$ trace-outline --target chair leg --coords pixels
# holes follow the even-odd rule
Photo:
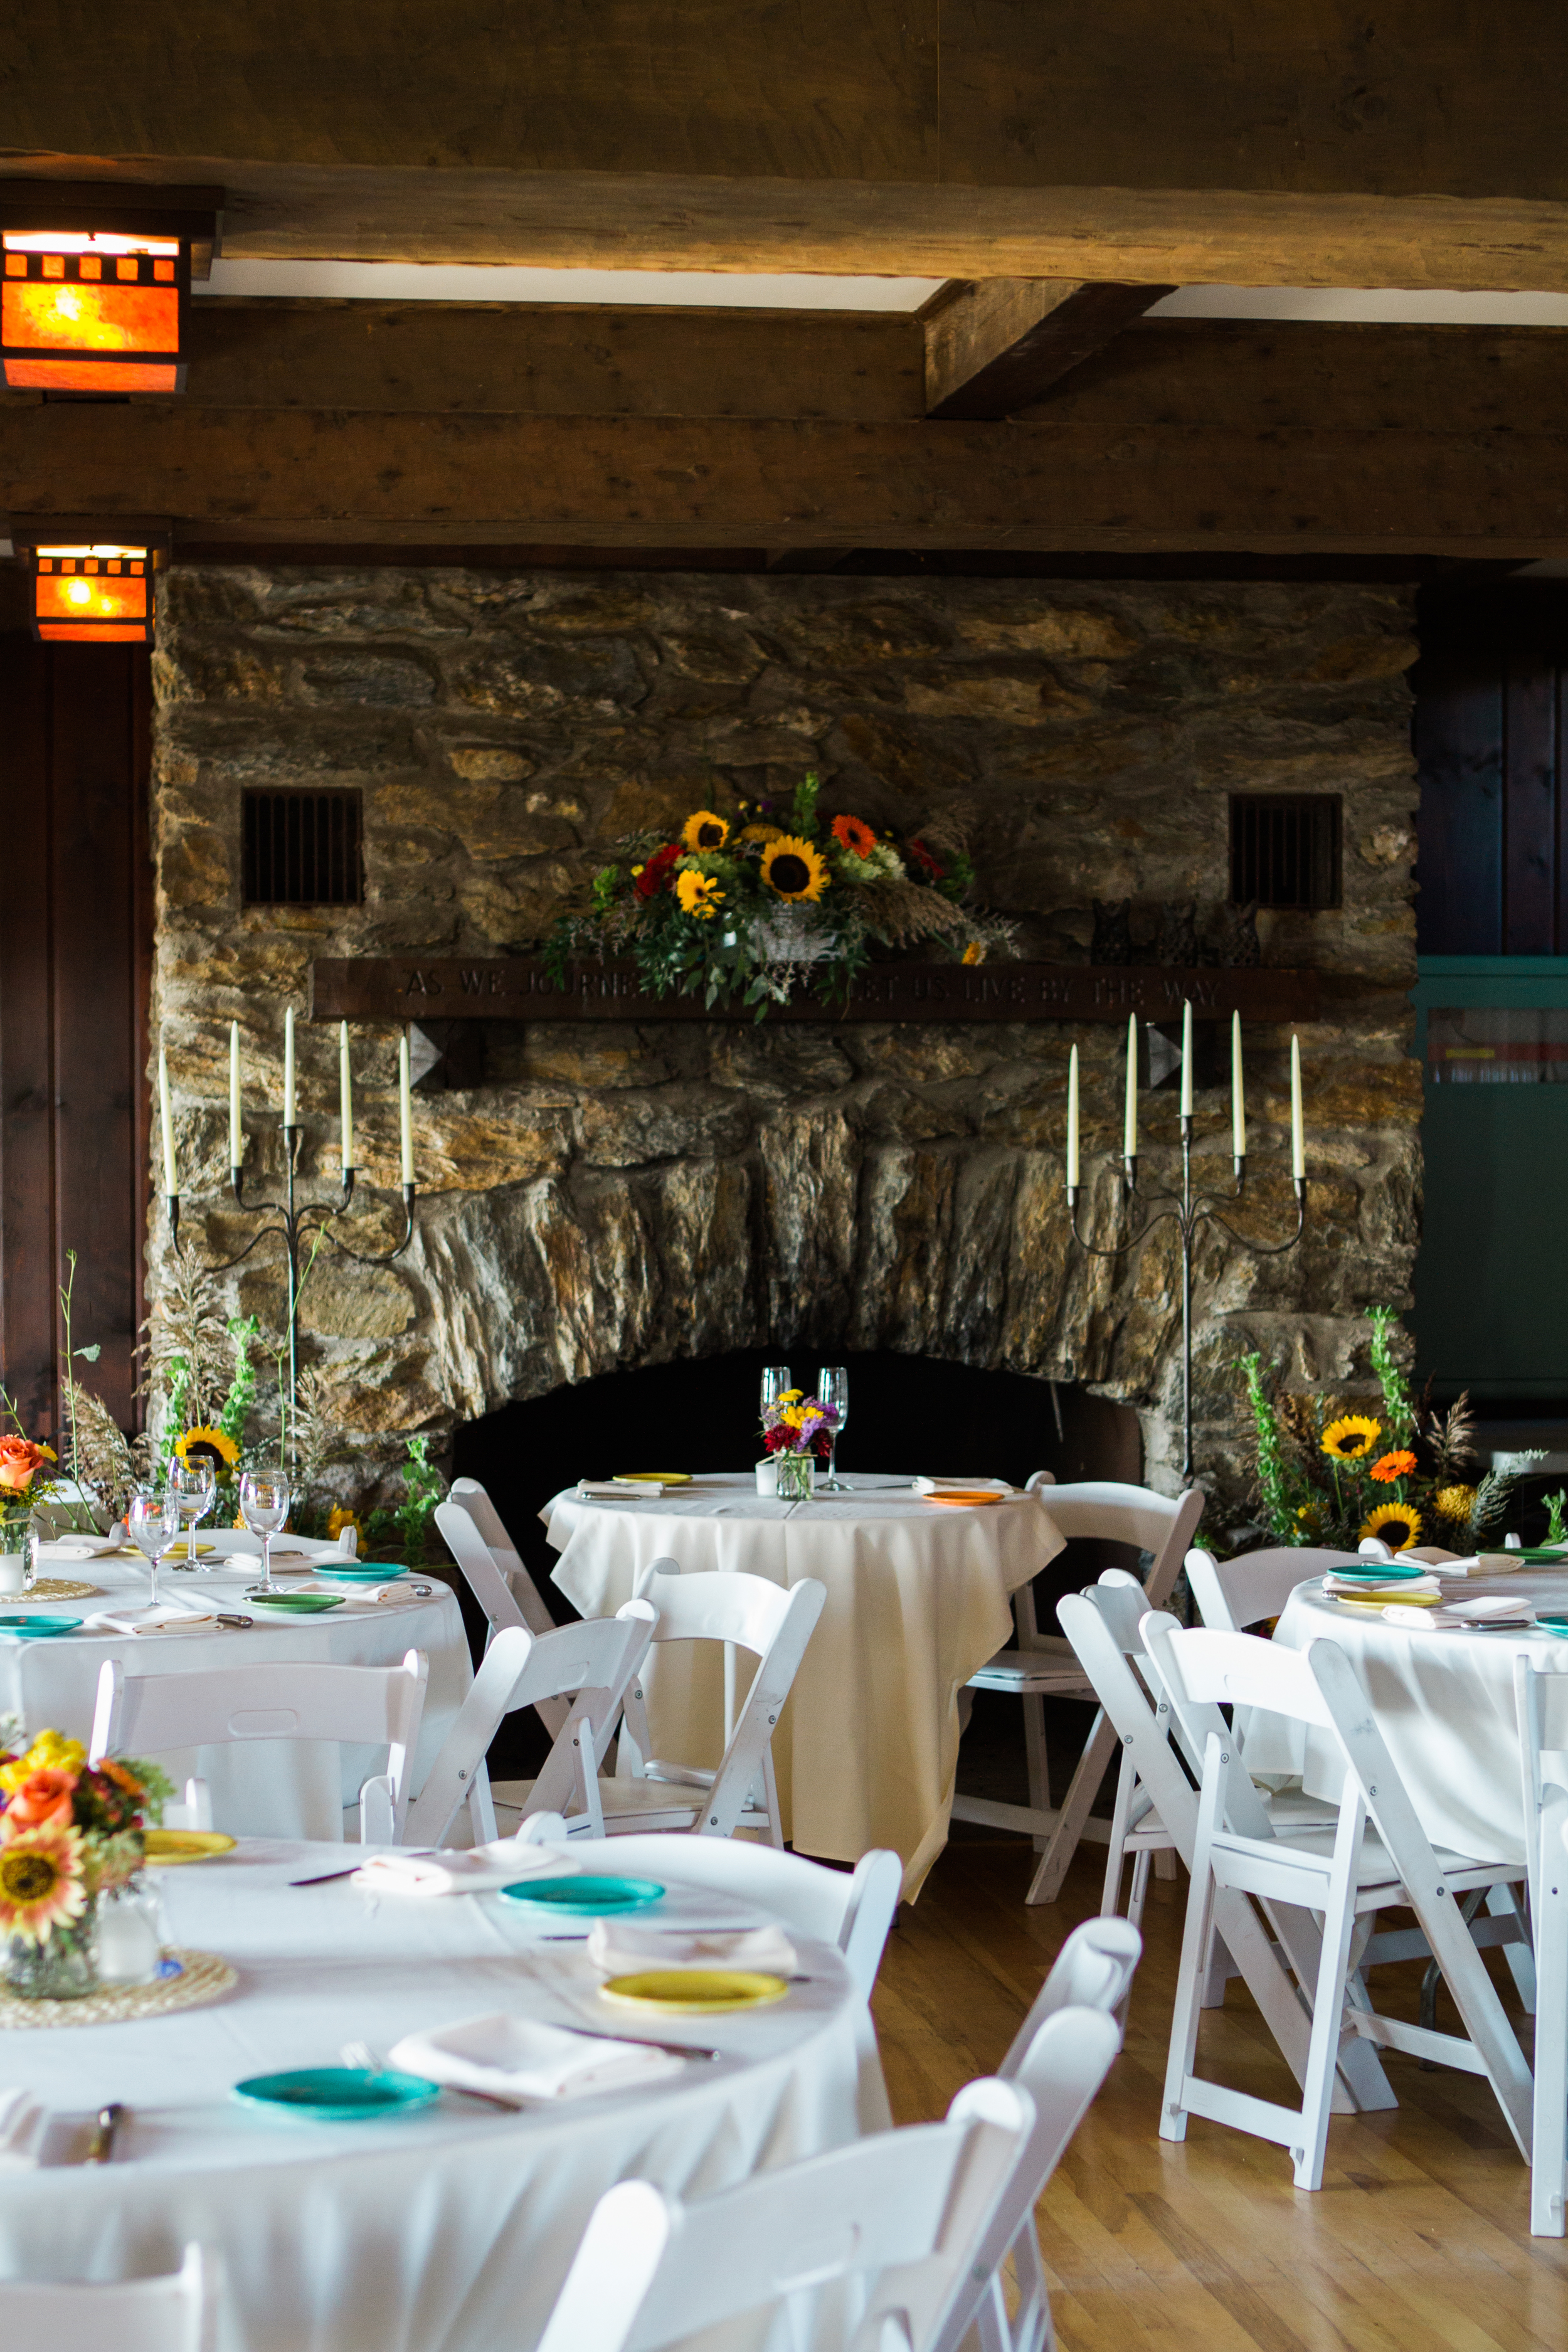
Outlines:
[[[1535,1921],[1535,1962],[1538,1995],[1534,2059],[1531,2209],[1531,2234],[1561,2238],[1565,2235],[1565,2173],[1568,2169],[1568,1868],[1560,1836],[1548,1845],[1544,1840],[1539,1914]],[[1553,1818],[1550,1808],[1543,1820]]]
[[[1116,1744],[1116,1732],[1102,1710],[1099,1709],[1046,1852],[1041,1859],[1025,1900],[1031,1905],[1053,1901],[1058,1896],[1064,1876],[1080,1839]]]
[[[1137,1853],[1134,1859],[1128,1913],[1129,1923],[1140,1928],[1146,1900],[1151,1864],[1154,1856],[1149,1849]]]
[[[1026,1693],[1022,1699],[1030,1808],[1042,1812],[1050,1810],[1049,1773],[1045,1733],[1043,1699],[1037,1695]],[[1036,1853],[1044,1853],[1048,1842],[1045,1834],[1037,1834],[1033,1841]]]
[[[1125,1859],[1125,1847],[1137,1771],[1130,1751],[1124,1748],[1121,1752],[1110,1835],[1100,1910],[1101,1916],[1116,1916],[1120,1911],[1121,1880]],[[1037,1849],[1045,1842],[1037,1839]]]
[[[1355,1874],[1365,1818],[1360,1806],[1353,1803],[1344,1807],[1336,1838],[1333,1865],[1323,1917],[1320,1964],[1313,1998],[1313,2013],[1303,2094],[1301,2143],[1291,2149],[1295,2187],[1314,2191],[1321,2188],[1337,2055],[1342,2034],[1352,1936],[1355,1929]]]
[[[1200,1996],[1205,1960],[1212,1944],[1215,1887],[1209,1854],[1215,1814],[1211,1797],[1206,1793],[1201,1806],[1180,1958],[1159,2130],[1161,2138],[1178,2142],[1185,2138],[1187,2116],[1185,2096],[1187,2082],[1194,2071],[1201,2008]]]

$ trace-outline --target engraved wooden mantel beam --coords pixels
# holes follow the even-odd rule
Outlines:
[[[1197,1020],[1227,1020],[1236,1010],[1249,1023],[1310,1023],[1318,1016],[1319,976],[1311,971],[1262,968],[1179,969],[1003,962],[979,966],[913,961],[873,965],[854,982],[847,1008],[807,998],[768,1008],[767,1020],[795,1022],[1125,1021],[1131,1012],[1153,1023],[1175,1020],[1189,997]],[[737,1003],[710,1009],[698,998],[645,993],[633,963],[586,961],[571,965],[563,989],[536,958],[437,959],[407,957],[317,960],[311,964],[311,1020],[752,1021],[755,1011]]]

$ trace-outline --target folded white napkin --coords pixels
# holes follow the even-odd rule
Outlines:
[[[943,1476],[938,1477],[921,1475],[912,1479],[913,1491],[922,1494],[947,1492],[994,1492],[1011,1496],[1020,1491],[1008,1482],[992,1477],[965,1478]]]
[[[1500,1596],[1479,1596],[1433,1610],[1414,1608],[1394,1603],[1384,1605],[1382,1613],[1387,1621],[1405,1627],[1436,1630],[1474,1630],[1478,1625],[1499,1624],[1525,1628],[1531,1621],[1528,1607]]]
[[[365,1583],[356,1580],[323,1580],[319,1578],[290,1583],[288,1588],[290,1594],[298,1592],[322,1592],[342,1600],[375,1602],[428,1597],[437,1588],[431,1581],[417,1577],[401,1578],[384,1583]]]
[[[796,1971],[796,1949],[782,1927],[773,1924],[752,1929],[682,1931],[638,1926],[631,1922],[601,1917],[593,1927],[586,1940],[587,1958],[607,1976],[655,1969],[735,1969],[770,1972],[789,1978]]]
[[[84,1632],[108,1631],[132,1634],[182,1634],[216,1632],[216,1619],[211,1612],[190,1610],[173,1604],[156,1609],[133,1607],[93,1612],[82,1622]]]
[[[545,2101],[637,2087],[680,2070],[683,2060],[648,2046],[589,2036],[497,2012],[404,2038],[389,2053],[389,2066],[450,2086],[487,2092],[501,2097]]]
[[[37,2166],[47,2113],[31,2093],[20,2088],[0,2089],[0,2171],[31,2168]]]
[[[1440,1595],[1441,1586],[1436,1575],[1427,1573],[1413,1578],[1367,1579],[1343,1578],[1330,1570],[1323,1575],[1322,1583],[1325,1591],[1364,1600],[1386,1599],[1393,1600],[1399,1596],[1419,1593]]]
[[[612,1498],[624,1499],[639,1496],[661,1496],[669,1490],[661,1480],[647,1479],[628,1480],[584,1478],[578,1482],[576,1492],[584,1498]]]
[[[355,1872],[351,1883],[374,1891],[427,1897],[492,1891],[531,1876],[559,1877],[575,1874],[580,1866],[555,1849],[506,1839],[468,1850],[445,1850],[437,1853],[421,1853],[409,1850],[376,1853]]]

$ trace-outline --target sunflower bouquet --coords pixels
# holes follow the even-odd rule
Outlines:
[[[828,816],[818,808],[819,779],[808,773],[782,811],[770,802],[739,803],[735,819],[705,808],[691,812],[676,840],[640,832],[616,844],[616,856],[594,876],[584,902],[562,913],[542,949],[543,961],[558,985],[565,986],[569,961],[584,956],[631,956],[648,993],[701,994],[709,1006],[732,998],[755,1008],[758,1019],[806,982],[826,1000],[844,1000],[875,947],[900,948],[922,940],[971,964],[1012,942],[1010,924],[969,904],[974,873],[959,835],[936,824],[901,844],[847,811]]]
[[[1425,1542],[1462,1555],[1500,1539],[1520,1469],[1479,1474],[1468,1395],[1445,1414],[1421,1414],[1394,1352],[1391,1336],[1399,1320],[1394,1309],[1370,1308],[1372,1365],[1381,1389],[1381,1412],[1334,1413],[1328,1398],[1291,1396],[1271,1400],[1265,1388],[1260,1354],[1249,1354],[1238,1361],[1255,1423],[1258,1501],[1270,1534],[1281,1544],[1353,1549],[1367,1538],[1378,1538],[1395,1553]]]
[[[12,1990],[35,1997],[90,1991],[95,1981],[96,1898],[128,1883],[143,1865],[145,1826],[159,1820],[173,1786],[157,1765],[138,1759],[104,1758],[89,1768],[84,1745],[49,1728],[24,1745],[13,1732],[0,1749],[0,1938],[4,1938],[5,1978]]]

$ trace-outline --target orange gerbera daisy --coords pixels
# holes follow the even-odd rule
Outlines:
[[[1413,1452],[1397,1450],[1389,1453],[1370,1465],[1369,1474],[1372,1479],[1380,1483],[1392,1483],[1402,1477],[1411,1475],[1416,1469],[1416,1458]]]
[[[876,846],[876,837],[873,830],[858,818],[846,814],[834,818],[831,827],[833,835],[844,848],[862,859],[869,856]]]

